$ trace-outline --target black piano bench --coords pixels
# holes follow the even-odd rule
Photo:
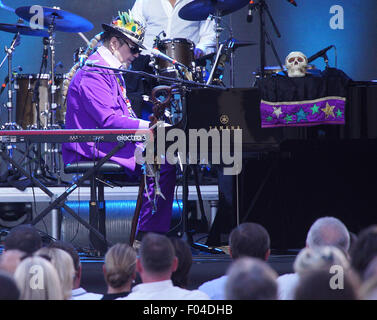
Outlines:
[[[112,161],[107,161],[92,175],[90,177],[90,190],[89,213],[89,224],[100,233],[106,240],[106,210],[104,194],[104,185],[112,185],[105,180],[111,179],[111,176],[119,175],[125,172],[124,167]],[[80,161],[82,162],[71,163],[64,168],[64,172],[67,174],[83,174],[94,167],[97,162],[91,161]],[[103,256],[106,252],[108,248],[107,243],[98,238],[92,231],[89,231],[89,240],[97,255]]]

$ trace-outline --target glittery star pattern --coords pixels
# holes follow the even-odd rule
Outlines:
[[[343,116],[343,113],[339,108],[336,112],[336,116],[340,118]]]
[[[302,107],[299,111],[299,112],[296,113],[297,118],[297,122],[303,121],[307,121],[307,113],[305,112],[304,111]]]
[[[325,119],[326,118],[327,119],[331,116],[335,118],[334,110],[335,106],[330,106],[327,101],[326,104],[326,108],[322,108],[321,111],[323,111],[326,115]]]
[[[287,123],[292,122],[293,121],[292,116],[293,115],[288,115],[288,113],[284,119]]]
[[[274,113],[279,120],[280,115],[283,114],[282,109],[281,111],[281,107],[273,107],[274,111],[273,110],[273,115]]]
[[[312,111],[312,115],[317,114],[315,113],[319,113],[319,105],[318,107],[315,103],[314,106],[310,108]]]

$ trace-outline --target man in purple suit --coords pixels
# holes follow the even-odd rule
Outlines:
[[[75,73],[70,82],[67,95],[66,129],[144,129],[149,127],[149,122],[136,117],[126,93],[126,87],[121,73],[117,73],[111,70],[95,67],[84,66]],[[139,48],[143,48],[144,28],[127,13],[122,13],[110,25],[102,24],[104,31],[98,38],[100,44],[95,52],[88,57],[88,62],[117,69],[127,69],[139,54]],[[159,197],[157,201],[157,212],[152,211],[153,206],[154,178],[147,177],[147,187],[143,194],[143,200],[138,225],[138,239],[143,233],[150,232],[164,233],[169,232],[172,209],[173,196],[176,179],[174,166],[166,164],[161,166],[161,174],[159,182],[161,187],[161,191],[165,198]],[[80,161],[89,161],[95,158],[102,158],[112,150],[116,143],[100,143],[87,142],[83,143],[64,143],[62,149],[64,165]],[[124,147],[109,159],[125,167],[125,174],[132,176],[141,175],[141,167],[136,162],[134,154],[137,145],[128,142]]]

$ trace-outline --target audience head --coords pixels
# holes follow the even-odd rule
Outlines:
[[[32,225],[23,224],[13,228],[6,237],[4,243],[4,250],[17,249],[24,252],[28,254],[32,254],[42,247],[42,239],[40,235],[36,229]]]
[[[19,300],[20,296],[20,292],[14,279],[11,274],[8,273],[0,270],[0,300]]]
[[[173,272],[172,277],[171,277],[174,285],[182,288],[186,288],[188,283],[188,277],[192,264],[192,255],[191,250],[187,242],[180,238],[170,238],[171,241],[175,249],[175,254],[178,259],[178,265],[177,270]]]
[[[0,257],[0,270],[3,270],[13,275],[15,271],[22,258],[25,254],[25,252],[16,249],[12,249],[10,250],[4,251]]]
[[[68,253],[61,249],[55,248],[44,247],[36,252],[36,255],[47,258],[52,264],[55,268],[58,274],[63,292],[63,299],[67,300],[71,298],[73,282],[75,272],[73,262],[71,257]]]
[[[15,271],[14,277],[20,291],[20,300],[63,300],[63,293],[59,277],[57,272],[53,265],[47,260],[39,256],[33,256],[23,259]]]
[[[242,223],[232,231],[229,238],[230,252],[233,259],[237,259],[241,257],[250,257],[259,258],[263,260],[267,260],[270,252],[270,238],[268,233],[266,229],[262,226],[256,223]]]
[[[127,244],[118,243],[111,247],[107,252],[105,256],[105,262],[103,270],[106,283],[112,288],[118,289],[122,288],[127,285],[131,287],[132,280],[134,280],[136,276],[136,251],[131,247]]]
[[[342,272],[336,273],[331,272],[327,269],[321,269],[308,272],[301,276],[295,292],[295,300],[358,300],[358,281],[354,274],[350,270]]]
[[[267,263],[259,259],[247,257],[237,259],[233,262],[227,273],[228,275],[225,288],[225,296],[227,300],[273,300],[277,299],[277,285],[276,280],[278,275]]]
[[[344,270],[348,270],[350,266],[349,262],[346,256],[340,248],[328,246],[323,247],[309,248],[305,248],[300,251],[296,258],[293,266],[295,272],[301,276],[308,272],[315,270],[321,269],[325,269],[330,270],[331,266],[336,265],[341,266]]]
[[[80,258],[77,251],[73,246],[73,245],[67,242],[63,241],[59,240],[61,241],[56,241],[49,244],[49,247],[54,248],[58,248],[63,250],[70,254],[71,258],[72,258],[75,271],[75,275],[73,283],[73,289],[76,289],[80,287],[81,277],[81,273],[82,269],[81,265]]]
[[[307,235],[306,243],[307,247],[313,248],[321,246],[335,246],[341,249],[345,252],[347,252],[350,246],[350,235],[345,225],[338,219],[334,217],[323,217],[318,219],[317,219],[311,227]]]
[[[361,231],[355,244],[354,245],[350,254],[351,256],[351,263],[354,269],[358,272],[361,278],[368,265],[373,259],[373,258],[377,256],[377,225],[373,225]]]
[[[139,253],[140,257],[137,262],[137,270],[142,278],[143,282],[150,282],[171,279],[171,275],[177,268],[178,263],[173,246],[169,238],[163,235],[154,233],[147,233],[142,240]]]

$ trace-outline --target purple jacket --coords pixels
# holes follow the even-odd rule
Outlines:
[[[122,85],[125,85],[121,75],[115,75],[113,71],[99,68],[85,67],[78,71],[73,78],[70,84],[67,95],[66,125],[66,129],[132,129],[139,128],[140,119],[134,118],[130,113],[127,106],[126,100],[123,96],[121,86],[118,82],[117,77]],[[75,162],[87,160],[92,160],[94,155],[100,158],[104,157],[117,143],[100,143],[95,146],[93,142],[85,143],[64,143],[62,147],[63,160],[65,165]],[[110,159],[133,171],[136,165],[134,157],[135,144],[128,143]],[[110,66],[97,51],[88,58],[98,65]]]

